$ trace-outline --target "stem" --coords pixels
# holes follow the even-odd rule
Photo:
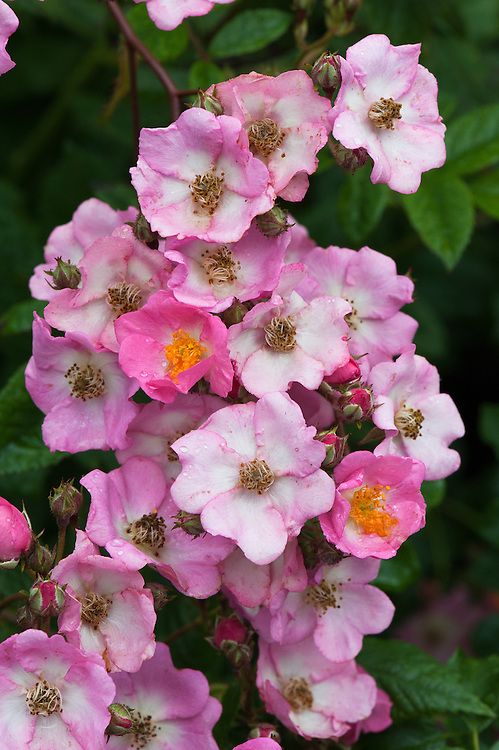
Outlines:
[[[1,610],[8,606],[12,603],[21,600],[26,600],[27,596],[25,592],[17,592],[7,596],[0,601],[0,610]]]
[[[140,117],[137,84],[137,76],[136,53],[134,48],[127,39],[126,44],[128,58],[130,93],[131,112],[132,118],[132,127],[134,143],[134,161],[137,161],[138,155],[138,148],[140,132]]]
[[[192,621],[183,625],[173,632],[173,633],[166,637],[165,642],[168,644],[177,639],[186,633],[189,632],[197,627],[202,624],[202,618],[203,617],[199,616]]]
[[[54,562],[54,566],[57,565],[64,555],[64,551],[66,536],[67,527],[59,529],[55,558]]]
[[[180,113],[180,106],[177,89],[173,81],[160,63],[143,43],[136,35],[130,26],[126,18],[116,0],[106,0],[109,11],[115,20],[127,42],[143,59],[155,74],[167,93],[170,101],[172,119],[176,120]]]
[[[475,726],[471,731],[471,744],[472,750],[480,750],[480,742],[478,732]]]

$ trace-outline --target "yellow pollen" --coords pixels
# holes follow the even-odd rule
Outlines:
[[[164,350],[166,359],[168,364],[168,373],[174,382],[177,379],[179,374],[199,363],[207,351],[206,347],[184,330],[180,328],[172,334],[172,343],[166,346]]]
[[[389,490],[388,486],[376,485],[372,487],[366,486],[360,488],[355,491],[351,500],[350,518],[357,524],[364,533],[371,534],[376,534],[381,537],[387,537],[391,532],[393,527],[397,525],[398,520],[386,511],[384,490]]]

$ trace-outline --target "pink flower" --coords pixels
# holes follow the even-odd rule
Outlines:
[[[372,558],[360,560],[350,556],[333,565],[323,565],[313,575],[305,591],[298,593],[288,593],[284,599],[278,596],[270,605],[270,634],[273,641],[283,644],[296,643],[311,635],[316,645],[326,658],[334,662],[342,662],[355,658],[361,649],[364,634],[381,633],[389,626],[393,617],[394,607],[389,598],[380,589],[366,584],[377,576],[380,562]]]
[[[45,308],[44,317],[50,325],[62,331],[85,333],[95,346],[117,352],[118,347],[113,323],[122,315],[140,308],[155,291],[165,287],[169,276],[170,266],[158,251],[151,249],[135,238],[131,227],[125,225],[118,235],[96,240],[86,251],[79,264],[79,269],[82,275],[81,289],[61,289]]]
[[[434,480],[446,477],[456,471],[460,464],[459,454],[447,446],[464,434],[464,425],[455,404],[449,395],[440,393],[438,370],[423,357],[414,354],[414,348],[403,353],[395,362],[382,363],[373,369],[370,380],[378,403],[372,418],[374,422],[387,436],[375,450],[376,455],[392,454],[412,457],[423,462],[426,468],[425,479]]]
[[[37,299],[48,300],[58,296],[59,292],[51,288],[49,284],[51,280],[45,271],[54,269],[56,257],[62,257],[64,261],[69,261],[74,264],[78,264],[84,255],[86,249],[98,239],[112,234],[114,230],[126,222],[134,220],[137,214],[137,210],[131,207],[125,211],[115,211],[108,205],[94,197],[83,202],[74,213],[71,221],[67,224],[56,227],[49,236],[44,252],[45,262],[34,269],[34,273],[30,280],[29,285],[32,296]]]
[[[321,526],[327,539],[342,551],[360,558],[372,557],[386,559],[393,557],[402,543],[425,525],[425,504],[420,488],[424,475],[424,465],[419,461],[399,456],[377,456],[368,451],[356,451],[347,455],[335,469],[334,475],[337,486],[333,510],[320,518]]]
[[[170,240],[166,242],[167,249],[165,256],[178,264],[172,274],[169,285],[176,299],[182,302],[207,309],[213,312],[220,312],[228,308],[236,298],[242,302],[259,297],[262,292],[273,290],[277,284],[283,263],[284,253],[289,240],[288,231],[276,237],[265,237],[253,222],[250,228],[238,242],[221,245],[217,243],[207,243],[200,240],[192,239],[181,241]]]
[[[149,15],[158,28],[165,30],[172,30],[179,26],[185,18],[193,16],[201,16],[206,14],[213,8],[215,3],[220,4],[226,4],[234,1],[232,0],[134,0],[134,2],[146,2]]]
[[[77,531],[75,550],[54,568],[51,576],[61,585],[65,585],[66,596],[65,607],[58,621],[59,631],[65,635],[68,641],[81,649],[83,653],[97,653],[104,659],[108,671],[122,670],[132,672],[137,671],[145,659],[150,659],[155,650],[154,629],[156,621],[152,593],[144,587],[144,580],[140,574],[127,568],[125,564],[118,559],[101,556],[97,548],[82,531]]]
[[[262,698],[268,711],[274,714],[288,728],[306,738],[339,738],[349,730],[351,724],[367,718],[374,708],[376,697],[376,685],[373,678],[358,668],[354,661],[335,663],[326,659],[310,637],[297,644],[287,645],[268,644],[260,639],[257,684]]]
[[[22,554],[28,550],[32,542],[32,533],[28,522],[23,514],[14,506],[4,498],[0,496],[0,529],[2,530],[0,540],[0,562],[6,562],[18,559]]]
[[[256,737],[258,738],[251,739],[245,742],[234,747],[233,750],[282,750],[281,746],[274,740],[268,737]]]
[[[119,367],[116,355],[110,352],[96,350],[88,339],[82,334],[74,333],[61,337],[53,337],[47,324],[35,314],[33,326],[33,355],[26,368],[26,388],[38,408],[46,414],[42,428],[43,440],[51,450],[67,451],[72,453],[92,449],[115,449],[124,447],[128,441],[125,436],[128,426],[138,411],[138,406],[129,400],[138,388],[136,381],[129,379]]]
[[[378,688],[376,696],[376,702],[371,714],[365,719],[355,723],[351,728],[347,734],[342,737],[342,743],[346,745],[352,745],[356,743],[361,733],[378,733],[384,731],[393,723],[391,717],[392,702],[389,696],[382,690]]]
[[[305,257],[304,263],[317,285],[314,296],[328,295],[332,297],[341,297],[350,303],[352,309],[347,318],[349,329],[349,348],[352,355],[360,359],[359,364],[366,376],[370,367],[399,353],[410,344],[417,328],[417,321],[399,310],[403,305],[412,302],[413,282],[406,276],[397,274],[396,265],[391,258],[368,247],[364,247],[357,251],[332,246],[326,249],[316,248]]]
[[[299,405],[307,424],[316,427],[317,430],[322,430],[332,425],[335,420],[335,410],[331,402],[325,398],[318,392],[309,390],[299,383],[293,383],[288,391],[290,398]]]
[[[372,183],[387,183],[392,189],[402,193],[415,193],[419,186],[422,172],[441,166],[445,163],[444,125],[438,112],[436,79],[427,69],[418,64],[421,44],[393,46],[387,36],[373,33],[347,49],[346,60],[340,57],[342,82],[332,113],[333,136],[346,147],[352,149],[365,148],[373,160],[374,166],[371,176]]]
[[[294,220],[290,215],[289,220],[292,225],[286,232],[290,237],[290,241],[286,251],[285,262],[288,264],[302,263],[310,251],[316,247],[316,243],[310,238],[308,231],[305,227]]]
[[[6,50],[6,46],[9,38],[18,28],[19,22],[17,17],[8,4],[0,0],[0,76],[12,69],[15,65]]]
[[[178,392],[185,393],[203,377],[209,382],[213,392],[221,396],[226,396],[232,387],[233,371],[227,348],[227,329],[220,319],[206,312],[179,302],[166,292],[160,291],[150,297],[141,309],[123,316],[116,321],[115,328],[120,347],[119,354],[120,365],[127,375],[136,378],[142,388],[151,398],[168,403],[173,402]]]
[[[163,468],[169,486],[181,471],[178,456],[171,447],[172,443],[180,437],[198,427],[214,412],[226,405],[226,402],[216,396],[193,393],[178,394],[173,404],[163,404],[155,401],[141,406],[141,410],[129,426],[127,434],[130,446],[115,453],[118,460],[121,464],[133,456],[140,456],[151,458]]]
[[[115,690],[112,679],[106,672],[101,658],[94,655],[84,655],[74,646],[67,643],[60,634],[49,637],[41,630],[27,630],[9,638],[0,644],[0,729],[3,750],[51,750],[55,747],[76,750],[105,750],[106,744],[104,732],[109,722],[108,705],[113,701]]]
[[[222,578],[224,590],[229,592],[241,607],[252,608],[263,605],[268,606],[271,600],[280,592],[291,591],[303,591],[307,584],[307,574],[304,564],[302,554],[296,539],[292,538],[288,542],[283,553],[272,563],[265,565],[257,565],[246,558],[239,548],[234,550],[222,564]]]
[[[318,163],[316,154],[326,143],[330,126],[329,121],[332,112],[330,102],[315,91],[311,78],[303,70],[292,70],[275,77],[252,72],[218,84],[210,89],[210,93],[215,92],[224,109],[224,113],[240,120],[247,132],[251,151],[267,165],[275,192],[286,200],[299,201],[303,199],[308,187],[308,176],[316,171]]]
[[[167,128],[141,129],[138,167],[131,169],[132,183],[137,191],[141,208],[152,229],[164,237],[176,236],[180,239],[194,237],[210,242],[227,243],[238,241],[249,227],[252,219],[273,207],[274,194],[269,185],[269,175],[266,167],[248,150],[248,138],[239,121],[232,117],[215,115],[200,108],[191,108],[181,114],[176,122]]]
[[[342,298],[318,297],[308,304],[297,292],[292,292],[286,299],[275,293],[271,300],[257,304],[245,316],[241,323],[231,326],[229,333],[229,350],[235,365],[236,374],[248,391],[258,397],[271,392],[287,390],[292,382],[298,382],[310,390],[318,388],[324,377],[349,360],[349,352],[347,342],[348,327],[344,317],[350,313],[350,307]]]
[[[95,469],[81,479],[81,483],[92,495],[86,530],[89,537],[95,544],[104,546],[111,556],[120,560],[131,569],[137,570],[149,563],[184,593],[197,598],[205,598],[217,592],[222,584],[218,564],[230,554],[234,546],[229,540],[207,534],[194,538],[181,528],[174,528],[177,508],[168,496],[165,477],[159,466],[148,458],[130,458],[122,467],[107,473]]]
[[[179,454],[182,470],[171,488],[173,500],[183,510],[193,513],[200,513],[202,526],[213,535],[219,534],[235,541],[249,560],[259,565],[271,563],[283,553],[288,538],[297,536],[305,521],[331,508],[334,490],[332,479],[319,468],[325,454],[325,447],[314,439],[315,428],[307,427],[299,408],[286,394],[272,393],[255,403],[229,406],[214,413],[201,427],[176,441],[172,447]]]
[[[158,642],[153,658],[145,662],[139,672],[133,674],[121,673],[112,675],[116,688],[116,701],[130,707],[136,728],[131,734],[119,737],[110,737],[107,748],[111,750],[120,750],[142,748],[153,750],[219,750],[211,731],[221,715],[221,705],[217,699],[210,697],[208,681],[201,672],[190,669],[176,669],[173,664],[168,646]]]

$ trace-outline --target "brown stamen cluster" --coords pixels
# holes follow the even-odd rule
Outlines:
[[[394,120],[401,119],[401,113],[402,104],[394,101],[391,97],[386,99],[382,97],[371,105],[368,111],[368,118],[370,119],[374,126],[380,129],[394,129]]]
[[[424,416],[419,409],[408,408],[404,403],[396,414],[394,420],[395,425],[399,431],[406,437],[415,440],[421,434],[422,428],[422,424],[424,420]]]
[[[268,324],[264,327],[265,341],[268,347],[275,351],[282,352],[291,352],[296,346],[296,329],[290,317],[281,317],[277,316],[272,318]]]
[[[142,302],[142,297],[141,290],[134,284],[123,281],[118,284],[112,286],[108,288],[106,298],[108,303],[113,310],[117,318],[126,313],[138,310]]]
[[[305,595],[306,600],[322,615],[331,607],[336,608],[340,607],[341,596],[338,593],[338,586],[332,584],[325,580],[324,579],[321,583],[308,589]]]
[[[81,619],[88,624],[92,626],[95,631],[100,624],[107,616],[111,602],[112,601],[99,594],[92,592],[87,594],[80,600],[81,606]]]
[[[237,279],[237,273],[241,267],[240,262],[235,260],[227,245],[219,246],[214,252],[205,251],[201,254],[202,260],[202,265],[207,275],[209,284],[212,285],[218,285],[226,283],[234,283]]]
[[[240,483],[246,490],[255,491],[260,494],[268,490],[275,480],[274,474],[264,459],[255,459],[246,463],[240,464],[239,477]]]
[[[31,715],[49,716],[54,713],[62,711],[62,699],[60,691],[56,686],[52,685],[43,679],[38,681],[35,686],[26,692],[26,702]]]
[[[282,143],[285,136],[284,132],[280,129],[276,122],[269,118],[265,118],[254,122],[248,127],[248,137],[250,148],[253,152],[265,157],[270,156]]]
[[[223,194],[224,174],[222,171],[219,177],[216,173],[213,167],[210,171],[202,175],[197,175],[189,187],[194,201],[202,210],[212,216],[217,208]]]
[[[351,312],[345,315],[345,321],[351,330],[358,330],[358,324],[361,322],[358,317],[358,312],[355,307],[352,299],[345,300],[350,303],[352,309]]]
[[[71,389],[71,395],[84,401],[99,397],[105,393],[105,381],[101,370],[89,364],[85,366],[81,366],[75,363],[65,373],[65,377]]]
[[[125,531],[130,537],[132,543],[138,546],[144,546],[150,549],[157,558],[159,555],[159,550],[165,545],[165,538],[166,526],[164,518],[158,515],[156,511],[145,515],[129,524]]]
[[[133,720],[133,727],[132,732],[133,738],[129,746],[135,750],[141,750],[147,746],[150,741],[157,737],[158,732],[162,729],[159,725],[153,723],[151,715],[144,715],[136,709],[129,709]]]
[[[171,446],[171,444],[185,435],[185,434],[190,431],[189,429],[184,431],[178,430],[171,439],[166,441],[166,448],[165,448],[168,461],[173,462],[177,462],[179,459],[178,455]]]
[[[313,705],[313,696],[309,684],[305,678],[299,677],[301,678],[291,678],[284,687],[283,691],[283,695],[290,705],[293,711],[299,712],[307,709],[311,709]]]

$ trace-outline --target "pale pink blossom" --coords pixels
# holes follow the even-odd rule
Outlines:
[[[199,427],[212,413],[226,405],[225,401],[218,397],[206,394],[189,393],[177,395],[174,402],[170,404],[152,402],[142,405],[138,414],[130,424],[127,433],[129,447],[115,452],[117,459],[121,463],[134,456],[142,456],[152,459],[162,467],[169,486],[181,471],[178,456],[171,447],[172,443],[185,434]]]
[[[445,161],[444,125],[438,111],[437,95],[438,89],[436,78],[418,62],[421,44],[392,46],[388,37],[382,34],[371,34],[347,49],[346,59],[341,58],[341,85],[331,116],[333,136],[349,149],[365,148],[375,164],[370,178],[373,183],[387,183],[392,189],[402,193],[414,193],[418,189],[423,172],[443,165]]]
[[[327,539],[342,551],[360,558],[372,557],[384,559],[393,557],[402,543],[411,535],[420,530],[425,525],[425,502],[420,490],[425,468],[421,461],[396,455],[386,456],[377,456],[368,451],[356,451],[347,455],[335,469],[336,495],[332,511],[320,517],[321,526]]]
[[[67,640],[80,648],[83,653],[96,653],[102,656],[108,671],[137,671],[145,659],[151,658],[155,649],[154,629],[156,621],[152,593],[144,587],[144,580],[138,572],[130,570],[121,560],[100,555],[98,549],[81,530],[77,532],[74,552],[62,559],[52,572],[52,578],[65,588],[65,605],[58,621],[59,631],[66,636]]]
[[[179,302],[173,298],[169,292],[160,291],[152,295],[143,307],[135,312],[131,312],[118,319],[114,325],[119,345],[119,362],[124,372],[138,381],[141,387],[151,398],[167,403],[172,402],[178,393],[185,393],[203,377],[208,381],[213,392],[220,396],[226,396],[232,387],[233,371],[227,348],[227,329],[221,320],[210,313]]]
[[[42,630],[27,630],[9,638],[0,644],[0,730],[2,750],[51,750],[55,747],[70,750],[106,750],[105,730],[109,722],[108,705],[112,703],[115,693],[115,687],[111,678],[106,672],[102,659],[95,655],[84,655],[78,648],[68,643],[59,634],[49,637]]]
[[[65,261],[78,265],[85,253],[86,249],[98,239],[112,234],[114,230],[129,221],[133,221],[137,215],[137,210],[131,207],[124,211],[116,211],[107,204],[95,198],[91,198],[83,202],[74,213],[71,221],[54,229],[49,236],[44,252],[44,263],[36,267],[29,283],[31,293],[34,298],[44,300],[49,300],[57,296],[59,292],[50,287],[51,277],[44,272],[54,270],[56,257],[61,257]]]
[[[287,232],[290,238],[288,246],[286,250],[285,261],[288,264],[303,263],[309,252],[316,247],[316,243],[310,237],[307,228],[294,220],[291,214],[288,218],[291,225]]]
[[[310,637],[298,643],[289,645],[268,644],[260,638],[257,680],[257,685],[267,710],[272,713],[287,727],[305,738],[339,738],[350,730],[350,724],[367,718],[372,712],[376,699],[376,684],[372,677],[365,673],[352,661],[337,663],[328,661]]]
[[[256,402],[229,406],[214,413],[201,427],[176,441],[172,446],[179,456],[182,470],[171,488],[173,500],[184,511],[201,514],[201,525],[212,534],[219,534],[235,541],[249,560],[259,565],[271,563],[283,553],[289,537],[296,537],[306,520],[330,509],[333,501],[334,489],[332,479],[319,468],[325,454],[325,447],[314,439],[315,427],[307,427],[300,409],[286,394],[272,393]]]
[[[185,18],[195,16],[202,16],[206,14],[213,8],[215,4],[228,4],[234,0],[134,0],[134,2],[146,2],[147,9],[150,17],[158,28],[165,30],[172,30],[179,26]]]
[[[247,741],[234,747],[233,750],[282,750],[281,746],[274,740],[269,737],[258,737]]]
[[[6,50],[7,43],[11,35],[17,30],[19,23],[17,16],[8,4],[2,0],[0,0],[0,76],[13,68],[15,64]]]
[[[375,449],[375,455],[394,455],[409,456],[423,462],[426,468],[425,477],[428,481],[447,477],[459,468],[460,458],[458,452],[448,447],[454,440],[464,435],[464,425],[454,402],[449,395],[440,393],[440,378],[436,367],[432,365],[423,357],[414,354],[414,347],[404,353],[394,362],[381,363],[374,368],[370,376],[370,380],[376,399],[376,408],[373,414],[373,420],[377,427],[385,431],[385,438]]]
[[[210,696],[208,680],[201,672],[191,669],[177,669],[173,664],[168,646],[158,642],[153,658],[144,663],[139,671],[133,674],[119,673],[112,675],[116,688],[116,701],[130,707],[135,725],[134,732],[120,737],[111,736],[106,747],[110,750],[134,750],[141,748],[148,750],[219,750],[211,731],[221,715],[221,705],[218,700]]]
[[[222,116],[218,117],[202,108],[192,108],[183,112],[175,122],[167,128],[141,129],[138,166],[131,169],[132,182],[137,192],[142,211],[154,231],[164,237],[175,236],[179,239],[194,237],[210,242],[220,243],[235,242],[241,238],[255,216],[269,210],[273,205],[274,193],[269,184],[269,174],[265,165],[253,156],[248,147],[248,137],[237,118]]]
[[[124,447],[127,443],[126,433],[128,426],[138,411],[138,406],[129,400],[138,389],[137,382],[127,377],[119,367],[117,355],[106,351],[98,351],[83,334],[71,333],[61,337],[53,337],[46,322],[36,315],[33,325],[33,355],[26,368],[26,387],[33,401],[46,416],[42,426],[43,440],[51,450],[67,451],[72,453],[92,449],[115,449]]]
[[[26,517],[17,508],[4,498],[0,496],[0,562],[8,562],[12,560],[17,560],[22,554],[28,550],[32,542],[32,533]]]
[[[387,693],[377,687],[376,702],[371,714],[365,719],[355,723],[351,728],[347,734],[342,737],[342,743],[346,745],[351,745],[356,744],[361,733],[378,733],[384,731],[393,723],[391,717],[392,702]]]
[[[250,228],[239,241],[222,245],[194,239],[180,240],[167,240],[165,256],[178,264],[172,274],[168,286],[179,301],[219,313],[228,308],[236,298],[242,302],[258,298],[264,291],[272,291],[277,284],[283,263],[284,254],[290,238],[287,231],[275,237],[266,237],[253,222]]]
[[[90,539],[97,545],[104,546],[111,556],[121,561],[131,569],[137,570],[148,564],[154,567],[178,589],[189,596],[203,599],[218,592],[221,584],[219,563],[227,557],[235,546],[227,539],[204,534],[198,537],[191,536],[181,528],[174,528],[178,509],[169,497],[166,480],[160,467],[151,459],[134,457],[128,460],[123,466],[106,474],[99,470],[95,470],[81,478],[81,483],[92,495],[86,531]]]
[[[275,193],[292,202],[302,200],[308,188],[308,176],[316,171],[318,164],[316,153],[326,144],[330,126],[329,121],[332,111],[329,100],[319,95],[315,90],[311,79],[303,70],[291,70],[274,77],[252,72],[218,84],[210,89],[208,93],[215,93],[222,104],[225,114],[239,119],[247,131],[250,147],[254,154],[267,165]]]

